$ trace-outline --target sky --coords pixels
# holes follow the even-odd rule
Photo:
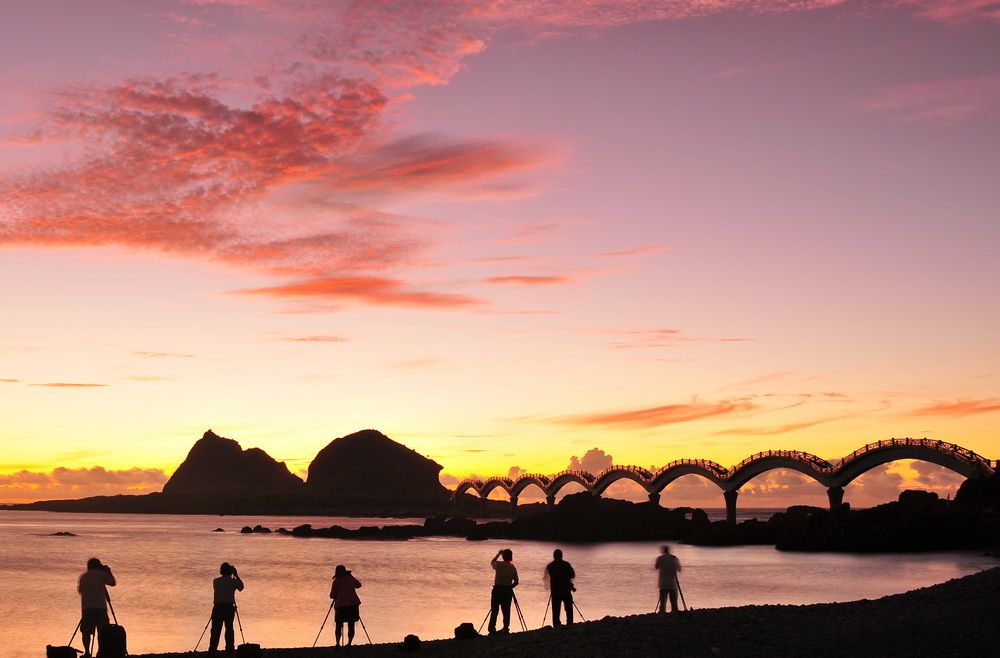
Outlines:
[[[1000,7],[990,0],[541,0],[529,3],[498,0],[36,0],[6,4],[0,28],[0,433],[0,502],[156,491],[207,429],[265,451],[300,474],[319,450],[337,437],[371,427],[439,462],[449,487],[464,478],[628,464],[657,467],[680,458],[710,459],[728,467],[764,449],[801,450],[834,461],[867,444],[892,437],[933,438],[1000,459],[1000,303],[1000,184]],[[848,487],[846,499],[856,505],[882,503],[909,486],[953,494],[962,478],[924,462],[898,462],[870,472]],[[825,502],[823,488],[793,473],[770,472],[745,485],[740,502]],[[667,488],[662,503],[722,500],[718,490],[690,475]]]

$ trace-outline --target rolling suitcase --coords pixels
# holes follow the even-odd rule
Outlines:
[[[117,624],[110,624],[99,631],[98,636],[98,648],[97,658],[124,658],[128,655],[126,639],[126,632],[124,627]]]

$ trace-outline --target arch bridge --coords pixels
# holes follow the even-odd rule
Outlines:
[[[539,488],[551,510],[560,490],[573,483],[599,497],[613,484],[621,480],[631,480],[644,489],[650,502],[659,504],[661,492],[673,481],[685,475],[697,475],[718,486],[724,498],[728,522],[735,523],[738,495],[741,487],[760,474],[775,469],[793,470],[813,479],[826,488],[831,510],[843,506],[844,487],[869,470],[896,460],[911,459],[933,463],[949,469],[967,478],[991,476],[1000,466],[997,460],[990,460],[958,445],[932,439],[892,438],[865,445],[840,460],[835,464],[810,453],[790,450],[772,450],[755,453],[729,469],[708,459],[681,459],[673,461],[655,471],[633,465],[613,466],[595,475],[584,471],[568,470],[552,475],[526,474],[514,479],[507,477],[494,477],[483,479],[467,479],[459,483],[451,496],[456,505],[463,494],[474,491],[480,498],[483,506],[493,490],[502,489],[510,497],[511,515],[515,515],[520,494],[530,487]]]

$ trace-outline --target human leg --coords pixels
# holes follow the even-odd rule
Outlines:
[[[488,628],[488,632],[492,634],[496,632],[496,623],[498,614],[500,607],[500,597],[497,586],[494,586],[491,592],[491,604]]]
[[[346,644],[349,646],[352,645],[355,634],[355,622],[350,620],[347,624],[348,633],[347,631],[347,640]]]
[[[566,624],[573,624],[574,604],[573,599],[572,592],[566,592],[564,595],[563,601],[566,613]]]
[[[677,591],[675,588],[668,590],[671,608],[671,612],[674,613],[678,611],[678,605],[677,607],[678,598]]]
[[[505,587],[501,589],[500,609],[503,620],[503,625],[502,632],[509,632],[511,608],[513,597],[513,589]]]
[[[336,623],[335,634],[336,642],[336,646],[340,647],[343,633],[344,622],[338,621]]]
[[[87,608],[82,611],[81,624],[81,629],[85,650],[85,655],[90,655],[94,652],[95,646],[95,638],[98,638],[100,631],[110,624],[108,616],[107,610],[102,608]]]
[[[659,596],[657,608],[657,613],[666,613],[665,605],[666,607],[667,590],[661,589],[659,591]]]
[[[553,592],[552,591],[551,596],[553,615],[553,626],[560,626],[562,623],[560,617],[560,610],[563,605],[563,597],[561,593]]]

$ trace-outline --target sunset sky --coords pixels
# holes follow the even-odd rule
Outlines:
[[[4,3],[0,25],[0,432],[0,501],[157,490],[205,430],[263,449],[297,473],[333,438],[371,427],[443,464],[446,485],[472,474],[553,473],[581,463],[659,466],[678,458],[707,458],[729,466],[762,449],[800,449],[833,461],[868,443],[892,437],[930,437],[1000,459],[1000,129],[1000,6],[991,0],[532,0],[328,0],[35,0]],[[953,492],[960,477],[913,462],[862,478],[878,503],[905,485]],[[794,499],[810,482],[772,473],[746,488]]]

